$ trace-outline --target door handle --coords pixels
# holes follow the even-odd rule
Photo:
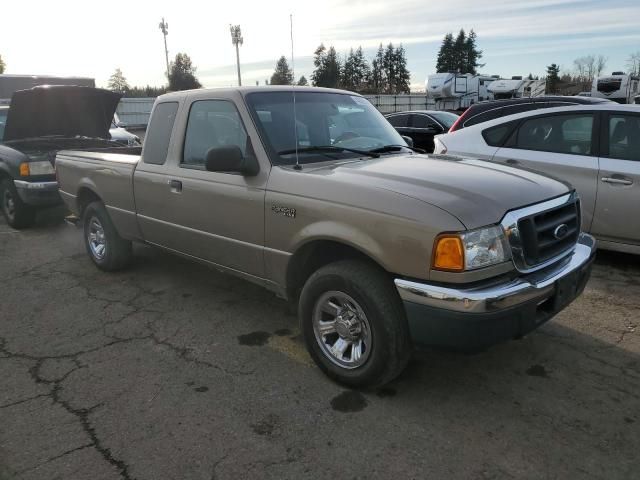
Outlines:
[[[520,162],[518,160],[512,159],[508,159],[507,158],[506,163],[513,165],[518,165]]]
[[[610,177],[602,177],[601,180],[602,182],[611,184],[622,185],[632,185],[633,181],[627,179]]]
[[[182,182],[178,180],[172,179],[168,181],[168,183],[172,193],[181,193],[182,191]]]

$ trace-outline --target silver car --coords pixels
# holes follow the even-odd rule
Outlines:
[[[638,211],[640,204],[640,107],[632,105],[605,104],[565,107],[532,111],[505,117],[436,137],[434,154],[468,155],[544,173],[574,185],[581,197],[583,229],[599,238],[599,248],[640,254],[640,215]]]

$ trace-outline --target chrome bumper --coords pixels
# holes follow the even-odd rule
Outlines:
[[[14,180],[14,184],[21,199],[25,204],[36,206],[42,206],[55,205],[61,203],[61,199],[58,193],[58,183],[55,181],[29,182],[21,180]]]
[[[590,235],[582,233],[573,252],[565,258],[546,268],[505,282],[478,286],[466,289],[458,289],[432,285],[400,279],[395,280],[396,287],[403,301],[454,312],[475,313],[484,313],[495,312],[537,299],[541,302],[554,295],[556,282],[575,271],[580,269],[591,261],[596,249],[595,239]]]

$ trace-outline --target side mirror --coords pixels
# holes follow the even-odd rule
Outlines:
[[[207,152],[205,158],[205,170],[212,172],[235,172],[240,173],[246,176],[255,176],[259,170],[257,160],[252,156],[244,156],[240,148],[236,145],[227,145],[229,146],[216,147],[210,148]]]
[[[405,142],[406,142],[409,147],[413,147],[414,145],[413,139],[411,137],[402,135],[402,137]]]

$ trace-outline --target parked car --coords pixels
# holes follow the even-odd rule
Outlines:
[[[436,134],[446,133],[458,118],[457,114],[445,111],[420,110],[403,112],[392,113],[385,116],[387,119],[401,135],[411,138],[414,147],[422,149],[429,153],[433,152],[434,145],[433,138]]]
[[[109,148],[121,145],[108,140],[108,129],[121,95],[109,91],[86,87],[64,86],[48,86],[19,91],[13,94],[11,106],[0,110],[0,123],[4,123],[0,148],[0,208],[8,224],[15,228],[26,228],[32,224],[38,209],[61,204],[54,168],[55,153],[60,149]]]
[[[487,121],[496,119],[515,114],[538,109],[577,105],[592,105],[606,103],[614,103],[609,100],[602,98],[579,96],[540,96],[542,97],[524,98],[517,98],[502,100],[487,101],[474,104],[461,114],[459,118],[449,130],[451,132]]]
[[[139,136],[133,134],[126,130],[127,124],[120,121],[118,114],[116,113],[113,118],[109,132],[111,139],[112,140],[125,145],[130,146],[137,146],[141,145],[141,141]]]
[[[637,209],[640,204],[640,109],[636,106],[611,103],[556,108],[521,113],[460,130],[436,138],[436,153],[472,156],[551,175],[575,186],[581,198],[583,229],[597,237],[601,248],[640,254],[640,216]]]
[[[315,363],[331,377],[350,386],[375,386],[390,381],[405,368],[413,343],[461,348],[480,348],[528,333],[556,314],[579,294],[588,278],[594,250],[594,238],[579,231],[579,202],[570,186],[541,175],[485,162],[418,155],[405,146],[401,137],[364,97],[344,91],[315,88],[296,89],[272,86],[178,92],[157,97],[141,156],[81,151],[59,151],[56,162],[61,196],[81,222],[87,253],[96,267],[109,271],[125,267],[131,259],[131,241],[147,242],[257,283],[298,305],[302,336]]]

